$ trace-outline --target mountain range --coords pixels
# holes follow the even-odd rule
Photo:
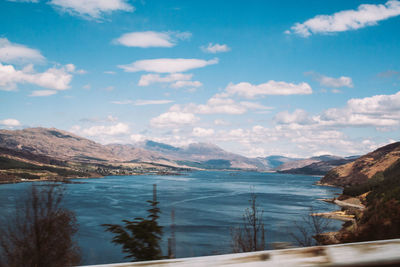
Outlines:
[[[176,168],[193,169],[236,170],[277,171],[292,173],[315,174],[324,174],[332,168],[349,161],[348,159],[327,155],[306,159],[285,157],[277,155],[265,157],[250,158],[226,151],[216,145],[207,143],[193,143],[183,147],[178,147],[149,140],[134,145],[130,144],[113,144],[103,145],[69,132],[52,128],[42,128],[28,128],[20,130],[0,130],[0,156],[26,161],[29,157],[31,161],[35,154],[37,162],[29,162],[33,164],[43,164],[42,157],[53,159],[53,162],[67,162],[70,168],[78,166],[79,171],[85,170],[92,174],[101,171],[102,175],[115,174],[117,166],[121,166],[121,173],[130,173],[129,169],[146,168],[166,171],[170,171]]]

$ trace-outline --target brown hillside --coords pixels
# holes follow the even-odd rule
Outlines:
[[[400,158],[400,142],[396,142],[385,146],[380,148],[361,157],[355,161],[335,168],[330,171],[319,181],[323,184],[327,184],[345,187],[346,186],[361,184],[374,176],[378,172],[386,170],[390,166]]]
[[[45,128],[26,128],[28,129],[9,131],[11,130],[0,130],[0,147],[23,152],[27,152],[42,155],[56,159],[77,161],[96,162],[111,162],[134,161],[139,161],[144,162],[148,161],[155,162],[161,158],[158,153],[147,151],[129,146],[121,146],[121,147],[110,145],[106,146],[78,136],[71,133],[53,128],[49,129]]]

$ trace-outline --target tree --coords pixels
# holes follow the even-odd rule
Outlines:
[[[147,210],[148,214],[147,219],[143,218],[136,218],[132,221],[127,220],[123,220],[124,226],[113,224],[103,224],[102,226],[106,227],[106,231],[116,234],[115,235],[112,240],[113,243],[122,245],[123,251],[129,255],[124,258],[131,258],[135,261],[152,260],[162,259],[162,256],[159,241],[161,240],[162,232],[162,227],[158,225],[158,220],[160,211],[156,197],[156,185],[153,185],[153,201],[147,201],[151,207]]]
[[[288,229],[289,234],[292,238],[299,246],[306,247],[310,246],[321,245],[317,238],[320,235],[328,230],[330,225],[330,220],[322,217],[322,216],[315,215],[311,207],[309,215],[303,216],[301,220],[294,223],[294,230]]]
[[[80,251],[73,238],[78,229],[75,214],[62,206],[64,191],[64,187],[57,185],[52,185],[37,189],[37,187],[32,185],[31,190],[27,192],[28,197],[17,204],[15,213],[11,220],[3,225],[0,230],[0,266],[4,266],[17,267],[21,266],[44,267],[69,266],[76,265],[80,263]]]
[[[246,208],[245,212],[243,216],[243,224],[236,228],[231,229],[233,253],[243,252],[258,251],[266,249],[265,240],[265,232],[263,220],[263,210],[260,210],[258,205],[256,202],[256,195],[253,191],[249,200],[250,204],[250,208]]]

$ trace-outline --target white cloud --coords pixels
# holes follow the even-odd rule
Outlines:
[[[307,94],[312,94],[312,89],[309,84],[303,82],[298,84],[283,82],[279,82],[271,80],[267,82],[262,84],[256,85],[251,84],[247,82],[243,82],[236,84],[230,83],[226,88],[226,93],[230,95],[238,95],[247,98],[253,98],[257,96],[272,95],[291,95],[298,94],[302,95]]]
[[[212,54],[223,52],[227,52],[231,50],[226,44],[222,44],[222,45],[217,43],[215,44],[209,43],[208,46],[202,46],[201,48],[203,52],[210,53],[214,53]]]
[[[86,70],[80,69],[78,70],[74,64],[66,64],[65,67],[68,72],[78,74],[86,74],[87,72]]]
[[[126,0],[51,0],[49,3],[54,6],[59,8],[63,11],[70,13],[72,15],[77,15],[81,16],[85,18],[92,18],[97,19],[101,18],[104,13],[110,13],[116,11],[125,11],[130,12],[134,11],[134,7],[129,4]]]
[[[77,128],[75,130],[79,129],[82,134],[86,136],[103,136],[101,135],[113,136],[125,134],[129,134],[129,126],[125,123],[120,122],[116,124],[107,126],[106,125],[102,125],[94,126],[84,129]]]
[[[178,89],[176,88],[191,87],[197,88],[202,86],[203,84],[199,81],[184,81],[180,80],[182,81],[177,81],[171,84],[170,87],[173,88]]]
[[[11,43],[7,38],[0,38],[0,62],[7,63],[17,64],[21,64],[35,62],[45,62],[45,57],[41,54],[39,50],[33,49],[20,44]]]
[[[13,65],[4,65],[0,63],[0,87],[4,90],[13,90],[17,88],[17,84],[23,84],[27,83],[50,89],[57,90],[65,90],[69,88],[69,85],[72,79],[71,70],[71,66],[68,65],[57,68],[55,67],[47,69],[45,72],[38,73],[33,70],[33,66],[29,65],[24,68],[20,70],[15,69]]]
[[[132,140],[135,143],[142,142],[148,139],[147,138],[147,137],[143,135],[139,134],[134,134],[130,135],[131,142]]]
[[[372,127],[380,131],[397,131],[400,127],[400,92],[390,95],[378,95],[364,98],[350,99],[344,107],[328,109],[317,115],[310,115],[306,111],[298,109],[291,112],[285,111],[277,113],[274,118],[275,126],[267,127],[256,125],[249,129],[239,128],[228,130],[220,130],[212,136],[213,142],[233,144],[237,152],[244,151],[248,155],[254,155],[255,151],[251,152],[254,147],[265,149],[268,154],[296,154],[302,156],[307,156],[321,154],[352,155],[363,154],[391,142],[388,138],[381,137],[372,139],[352,134],[353,138],[348,136],[342,131],[343,128],[354,127],[360,128]]]
[[[44,96],[48,96],[53,95],[57,93],[57,91],[53,90],[34,90],[36,91],[32,91],[32,93],[28,96],[37,97]]]
[[[244,107],[236,102],[232,99],[228,98],[222,98],[215,96],[208,100],[206,104],[196,104],[192,103],[185,106],[184,110],[199,114],[234,114],[238,115],[239,114],[243,114],[248,110]]]
[[[218,60],[217,58],[210,60],[193,59],[175,58],[158,58],[160,59],[140,60],[136,61],[130,64],[117,66],[127,72],[134,72],[143,71],[161,73],[172,73],[183,72],[187,71],[191,69],[200,68],[204,67],[208,65],[217,64]]]
[[[190,103],[183,106],[175,105],[170,108],[171,111],[178,111],[189,112],[197,114],[225,114],[238,115],[246,113],[249,110],[267,110],[272,108],[267,107],[255,102],[249,102],[245,101],[241,102],[237,102],[230,98],[223,97],[219,94],[212,97],[208,100],[206,104],[200,104]]]
[[[14,119],[10,119],[12,118],[8,119],[0,120],[0,125],[9,127],[13,127],[20,126],[21,124],[18,120]]]
[[[187,125],[191,125],[195,123],[195,122],[199,120],[193,113],[185,112],[172,111],[168,111],[168,112],[162,114],[157,117],[153,118],[152,118],[150,122],[151,126],[158,128],[169,128],[182,126]]]
[[[226,126],[230,124],[230,123],[224,120],[220,119],[216,119],[215,121],[214,119],[214,124],[220,126]]]
[[[192,79],[193,74],[172,73],[165,76],[161,76],[158,74],[148,74],[142,75],[138,83],[139,86],[148,86],[155,83],[169,83],[179,81],[187,81]]]
[[[322,34],[347,31],[359,29],[368,26],[377,25],[378,22],[396,16],[400,15],[400,2],[396,0],[391,0],[383,4],[374,5],[370,4],[362,4],[355,10],[346,10],[335,13],[332,15],[318,15],[302,23],[297,23],[292,26],[290,31],[286,31],[286,33],[294,33],[303,37],[307,37],[313,34]]]
[[[169,83],[169,87],[177,89],[180,88],[188,87],[197,88],[202,86],[202,83],[198,81],[192,81],[193,74],[173,73],[164,76],[162,76],[158,74],[148,74],[142,75],[138,83],[139,86],[148,86],[155,83]]]
[[[172,103],[174,101],[170,100],[138,100],[133,103],[136,106],[152,105],[156,105]]]
[[[301,109],[297,109],[292,113],[287,112],[289,111],[283,111],[276,114],[274,119],[276,123],[281,124],[294,124],[292,123],[301,124],[309,124],[311,121],[309,116],[307,112]]]
[[[239,104],[244,107],[248,109],[257,110],[270,110],[274,108],[266,106],[265,106],[261,104],[254,102],[245,101],[241,101]]]
[[[400,126],[400,92],[397,93],[392,95],[379,95],[357,99],[350,99],[347,103],[345,107],[339,108],[331,108],[324,111],[320,115],[311,116],[303,110],[298,109],[291,113],[284,111],[275,115],[275,122],[281,125],[285,125],[293,130],[304,129],[333,129],[347,127],[374,127],[378,129],[384,127],[396,127]]]
[[[192,131],[192,135],[198,137],[208,137],[214,135],[214,130],[212,129],[207,129],[198,127],[194,127]]]
[[[171,47],[175,46],[178,39],[186,39],[190,38],[191,34],[187,32],[183,33],[175,32],[163,32],[146,31],[142,32],[133,32],[124,34],[120,37],[114,41],[115,43],[130,47],[139,47],[143,48],[154,47]]]
[[[358,99],[350,99],[344,108],[336,108],[328,109],[318,116],[316,118],[321,125],[346,126],[364,126],[381,127],[398,126],[400,123],[400,92],[392,95],[375,95],[375,96]]]
[[[320,85],[332,88],[348,87],[351,88],[353,87],[353,82],[351,78],[350,77],[342,76],[338,78],[334,78],[330,77],[314,72],[307,72],[306,75],[312,76],[314,80],[319,81]]]
[[[317,154],[324,150],[326,154],[347,155],[354,155],[370,151],[376,147],[378,143],[364,143],[362,138],[352,139],[341,132],[336,130],[328,130],[321,128],[315,128],[312,126],[305,125],[295,128],[291,124],[287,124],[269,128],[259,125],[255,125],[248,129],[238,128],[227,131],[223,130],[217,132],[212,137],[214,142],[235,143],[237,152],[243,154],[250,156],[266,156],[262,154],[263,151],[270,155],[284,155],[294,157],[308,157],[313,154]],[[255,147],[259,151],[253,151]]]

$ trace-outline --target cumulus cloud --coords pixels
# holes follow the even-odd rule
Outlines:
[[[4,65],[0,63],[0,88],[4,90],[12,90],[16,89],[18,84],[31,84],[50,89],[57,90],[65,90],[69,88],[72,77],[71,73],[75,71],[75,67],[71,64],[65,65],[65,66],[49,68],[44,72],[34,72],[33,65],[29,65],[20,70],[15,69],[13,65]]]
[[[167,112],[162,114],[157,117],[153,118],[152,118],[150,122],[151,126],[158,128],[170,128],[177,127],[194,124],[195,122],[199,120],[200,119],[193,114],[193,113],[177,111],[169,111]]]
[[[171,111],[178,111],[189,112],[197,114],[225,114],[238,115],[246,113],[249,110],[268,110],[272,108],[270,107],[264,106],[258,103],[254,102],[245,102],[247,101],[238,102],[233,99],[229,98],[223,97],[217,94],[212,97],[204,104],[199,104],[191,103],[184,105],[175,105],[170,108]]]
[[[148,86],[155,83],[165,83],[169,84],[169,87],[177,89],[180,88],[190,87],[195,88],[201,87],[203,84],[199,81],[192,81],[193,74],[173,73],[164,76],[162,76],[158,74],[148,74],[142,75],[138,83],[139,86]]]
[[[132,32],[124,34],[120,37],[114,41],[114,43],[130,47],[139,47],[143,48],[154,47],[171,47],[175,46],[178,40],[182,40],[187,39],[191,37],[191,33],[187,32],[182,33],[178,32],[163,32],[147,31],[142,32]]]
[[[263,84],[255,85],[251,84],[247,82],[243,82],[236,84],[230,83],[225,89],[226,93],[230,95],[236,95],[241,96],[247,98],[253,98],[257,96],[274,95],[291,95],[298,94],[302,95],[307,94],[312,94],[312,90],[311,86],[307,83],[304,82],[297,84],[271,80]]]
[[[215,64],[219,63],[217,58],[210,60],[195,59],[173,58],[158,58],[160,59],[140,60],[136,61],[126,65],[119,65],[118,67],[122,69],[127,72],[137,72],[141,71],[161,73],[171,73],[184,72],[192,69],[205,67],[206,66]]]
[[[134,11],[134,7],[129,4],[126,0],[51,0],[49,3],[65,12],[67,12],[73,15],[77,15],[81,16],[85,18],[99,19],[106,13],[111,13],[115,11],[125,11],[130,12]]]
[[[33,49],[20,44],[12,43],[6,38],[0,38],[0,62],[4,63],[15,64],[22,64],[36,62],[45,62],[45,57],[41,54],[39,50]]]
[[[139,86],[148,86],[155,83],[170,83],[178,81],[187,81],[192,79],[193,74],[172,73],[164,76],[162,76],[158,74],[148,74],[142,75],[138,83]]]
[[[331,108],[324,111],[317,115],[312,116],[303,110],[299,109],[296,110],[292,113],[285,111],[276,114],[274,119],[277,124],[287,125],[293,129],[298,129],[308,127],[323,129],[350,127],[374,127],[378,129],[382,127],[398,127],[400,124],[400,92],[392,95],[378,95],[370,97],[350,99],[344,107],[340,108]]]
[[[368,126],[377,127],[398,126],[400,123],[400,91],[392,95],[375,95],[375,96],[358,99],[350,99],[344,108],[334,108],[324,111],[321,115],[317,117],[318,121],[323,125],[354,126]]]
[[[207,129],[198,127],[194,127],[192,131],[192,135],[198,137],[208,137],[214,135],[214,130],[212,129]]]
[[[212,54],[223,52],[227,52],[231,50],[232,49],[225,44],[221,44],[223,45],[216,43],[217,44],[209,43],[208,46],[201,46],[202,51],[208,53],[214,53]]]
[[[224,120],[220,119],[215,119],[214,122],[215,125],[222,126],[226,126],[230,124],[230,123]]]
[[[343,133],[337,130],[318,128],[312,126],[304,125],[297,127],[291,124],[284,124],[269,128],[259,125],[255,125],[249,129],[239,128],[228,130],[221,130],[215,133],[212,137],[214,142],[224,142],[238,144],[236,147],[238,153],[245,154],[249,156],[266,156],[261,152],[265,152],[270,155],[284,155],[294,157],[308,157],[312,154],[321,154],[324,150],[324,154],[347,155],[356,155],[361,153],[368,152],[378,147],[381,144],[374,142],[365,142],[365,139],[360,138],[354,139],[350,138]],[[257,147],[257,151],[253,150]]]
[[[9,119],[0,120],[0,125],[9,127],[13,127],[20,126],[21,124],[18,120],[9,118]]]
[[[101,135],[113,136],[125,134],[129,134],[129,126],[125,123],[120,122],[113,125],[100,125],[94,126],[87,128],[81,129],[80,127],[76,128],[75,127],[75,132],[78,131],[82,134],[86,136],[103,136]]]
[[[139,134],[133,134],[131,135],[130,136],[130,140],[134,142],[135,143],[142,142],[148,139],[147,138],[147,137],[143,135]]]
[[[279,113],[275,115],[275,122],[279,124],[290,124],[294,123],[301,124],[309,124],[311,121],[309,116],[307,112],[301,109],[297,109],[292,113],[285,111],[279,112]]]
[[[348,87],[351,88],[353,87],[353,82],[351,78],[350,77],[342,76],[338,78],[334,78],[330,77],[314,72],[306,72],[305,75],[309,75],[310,76],[315,80],[320,83],[320,85],[332,88]]]
[[[187,105],[184,110],[189,110],[195,113],[200,114],[244,114],[247,110],[247,108],[234,101],[233,99],[227,98],[221,98],[217,96],[214,96],[208,100],[206,104],[196,104],[192,103]]]
[[[190,87],[197,88],[202,86],[203,84],[199,81],[184,81],[180,80],[182,81],[177,81],[171,84],[170,87],[172,88],[179,89],[177,88]]]
[[[286,33],[294,33],[303,37],[307,37],[313,34],[322,34],[340,32],[355,30],[369,26],[377,25],[379,21],[385,20],[400,15],[400,2],[396,0],[391,0],[383,4],[374,5],[372,4],[362,4],[355,10],[346,10],[335,13],[331,15],[318,15],[302,23],[297,23],[292,26],[290,30],[286,31]]]

